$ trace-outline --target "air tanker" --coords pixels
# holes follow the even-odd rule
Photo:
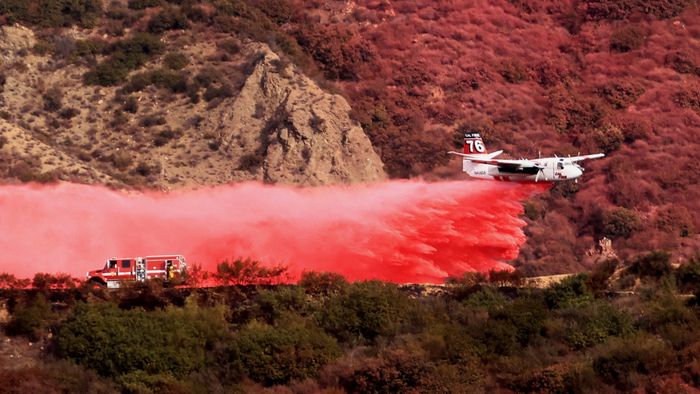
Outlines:
[[[447,153],[463,157],[463,171],[471,177],[483,179],[494,179],[500,181],[523,182],[552,182],[568,180],[575,180],[583,174],[584,170],[578,163],[588,159],[595,159],[605,157],[602,153],[571,157],[550,157],[546,158],[514,160],[494,159],[504,151],[500,150],[489,154],[479,133],[465,133],[464,153],[451,151]]]

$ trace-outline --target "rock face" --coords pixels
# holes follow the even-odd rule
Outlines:
[[[164,189],[187,188],[243,181],[292,184],[305,186],[379,181],[386,177],[382,163],[361,127],[349,118],[350,106],[342,96],[325,91],[292,64],[285,63],[265,44],[243,40],[239,50],[226,61],[209,60],[220,50],[216,43],[203,40],[194,31],[181,32],[185,37],[169,36],[162,39],[167,51],[184,53],[192,61],[181,71],[192,85],[199,74],[210,69],[214,86],[230,86],[230,92],[215,99],[195,100],[153,85],[130,93],[119,92],[120,87],[86,85],[83,77],[88,68],[85,63],[38,52],[32,50],[37,41],[32,30],[18,25],[0,27],[0,98],[0,178],[62,180],[87,183],[99,183],[117,187],[133,186]],[[73,29],[62,32],[62,40],[68,42],[89,37],[90,31]],[[47,110],[44,97],[53,90],[60,92],[59,109]],[[131,75],[162,69],[162,56],[153,59]],[[134,111],[123,110],[127,94],[138,103]],[[197,95],[202,96],[207,87],[200,87]],[[159,135],[168,135],[168,140],[158,141]],[[65,109],[73,112],[64,117]],[[180,40],[194,44],[183,45]]]
[[[381,161],[361,127],[349,118],[350,106],[343,97],[325,92],[313,81],[301,73],[292,65],[282,63],[278,56],[263,45],[259,45],[259,58],[239,94],[230,104],[224,103],[218,107],[219,116],[209,116],[202,127],[220,131],[223,149],[237,153],[239,169],[235,176],[245,179],[250,177],[249,172],[266,182],[313,185],[378,181],[385,178]]]

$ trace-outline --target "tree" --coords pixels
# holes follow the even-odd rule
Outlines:
[[[635,231],[640,228],[641,222],[636,213],[633,211],[622,207],[618,207],[608,211],[604,212],[601,216],[599,231],[602,235],[611,238],[627,238]]]
[[[265,284],[278,283],[284,279],[287,268],[281,265],[269,267],[264,267],[258,261],[248,258],[244,259],[237,259],[230,262],[227,260],[217,265],[216,272],[212,275],[220,284],[225,285],[256,284]]]

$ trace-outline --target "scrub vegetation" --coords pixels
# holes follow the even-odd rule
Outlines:
[[[0,303],[6,306],[6,343],[30,340],[45,348],[30,365],[0,363],[1,392],[25,392],[35,387],[50,387],[69,392],[84,390],[92,392],[260,392],[267,390],[298,393],[435,392],[600,392],[636,391],[669,392],[700,387],[700,343],[699,336],[700,257],[679,269],[671,267],[667,253],[654,252],[629,262],[607,261],[590,272],[574,275],[546,288],[527,287],[518,273],[465,274],[442,287],[402,286],[376,281],[350,283],[337,274],[306,272],[296,285],[233,285],[209,287],[164,287],[158,282],[136,283],[114,291],[91,288],[45,274],[35,283],[51,282],[55,287],[25,288],[29,283],[3,273]],[[267,283],[273,275],[251,260],[241,260],[239,280]],[[230,262],[223,262],[214,276],[219,283],[235,282]],[[187,282],[206,280],[198,269]]]

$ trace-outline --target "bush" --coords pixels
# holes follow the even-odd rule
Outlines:
[[[157,7],[163,5],[164,1],[162,0],[129,0],[128,3],[128,7],[131,9],[136,10],[140,10],[153,7]]]
[[[583,11],[588,20],[619,19],[626,19],[636,14],[639,14],[662,19],[676,16],[682,12],[685,8],[694,3],[692,0],[669,0],[665,1],[647,0],[584,0],[579,3],[579,9]]]
[[[47,322],[52,316],[51,307],[42,293],[37,293],[31,300],[20,306],[15,310],[6,328],[8,335],[22,335],[27,337],[33,341],[37,341],[42,335],[42,331],[47,327]]]
[[[125,100],[123,104],[122,109],[123,111],[128,112],[134,114],[138,112],[138,100],[136,97],[132,96],[128,96]]]
[[[526,346],[542,333],[547,312],[545,306],[538,298],[521,297],[501,308],[492,312],[490,322],[498,324],[492,326],[497,327],[504,324],[503,330],[513,337],[508,338],[508,335],[504,338],[510,341],[515,340],[515,344],[522,346]],[[508,352],[501,354],[511,354]],[[508,346],[502,349],[508,349]]]
[[[157,34],[162,33],[168,30],[187,29],[190,27],[189,21],[181,9],[174,7],[166,7],[157,14],[153,15],[148,22],[148,32]]]
[[[700,254],[699,254],[680,266],[676,272],[676,276],[680,289],[687,292],[693,292],[700,291]]]
[[[165,128],[165,129],[158,132],[155,136],[153,142],[156,147],[160,147],[165,145],[178,136],[179,135],[169,128]]]
[[[589,304],[582,308],[572,309],[568,313],[573,325],[567,329],[566,338],[567,343],[574,349],[578,350],[593,346],[605,342],[610,336],[621,336],[629,334],[634,330],[632,318],[626,313],[618,310],[609,304],[604,302],[596,302]]]
[[[32,2],[25,0],[4,0],[0,5],[0,15],[7,15],[18,20],[26,23],[38,25],[42,27],[64,27],[76,24],[86,28],[92,28],[102,12],[102,0],[46,0],[39,2]]]
[[[623,109],[636,101],[645,90],[642,86],[636,83],[627,81],[614,81],[597,88],[597,93],[602,97],[616,109]]]
[[[102,394],[119,392],[118,388],[110,380],[99,377],[92,371],[67,361],[56,361],[42,357],[41,362],[33,363],[16,363],[10,368],[0,368],[0,380],[3,386],[1,392],[11,394],[44,392],[59,393],[89,393]]]
[[[168,68],[172,70],[181,70],[189,64],[189,60],[186,55],[178,52],[179,53],[169,53],[165,56],[164,61],[164,65]]]
[[[696,74],[700,73],[700,69],[697,65],[695,61],[688,53],[680,51],[675,51],[667,54],[665,58],[665,64],[669,66],[673,69],[679,73],[684,74]]]
[[[370,42],[366,41],[361,35],[347,28],[337,25],[324,26],[310,23],[294,32],[299,44],[302,48],[321,64],[326,77],[330,79],[352,80],[357,79],[356,69],[362,64],[374,58],[375,52]]]
[[[298,284],[299,286],[303,287],[308,294],[317,295],[322,295],[327,296],[340,293],[348,287],[348,282],[342,275],[330,272],[319,272],[310,271],[302,273]]]
[[[129,71],[138,68],[151,58],[157,55],[162,51],[163,47],[159,37],[154,35],[143,33],[137,33],[132,38],[121,41],[111,46],[109,50],[111,54],[108,58],[98,65],[95,70],[86,73],[85,78],[86,82],[92,84],[98,84],[104,86],[113,86],[122,83],[128,75]]]
[[[80,110],[77,109],[72,107],[68,107],[70,108],[66,108],[62,109],[59,113],[59,116],[64,119],[71,119],[76,116],[80,114]]]
[[[346,291],[330,298],[318,314],[317,318],[321,327],[342,341],[373,341],[380,336],[392,336],[396,334],[405,318],[410,301],[395,285],[376,281],[352,283]]]
[[[618,52],[628,52],[640,48],[644,43],[646,39],[646,32],[640,27],[633,25],[627,25],[613,31],[610,37],[610,50]]]
[[[634,259],[630,267],[630,271],[642,277],[660,278],[671,273],[672,269],[670,261],[670,254],[664,251],[656,251],[640,256]]]
[[[213,276],[221,285],[258,284],[265,284],[278,283],[285,275],[287,268],[283,266],[263,267],[260,262],[250,259],[237,259],[230,262],[227,260],[218,264],[216,271]]]
[[[601,216],[599,232],[602,235],[611,238],[628,238],[632,233],[640,228],[641,222],[639,218],[635,212],[622,207],[618,207],[608,211],[604,212]]]
[[[517,84],[526,81],[528,78],[528,73],[526,67],[522,63],[514,59],[510,59],[502,62],[498,67],[500,75],[509,83]]]
[[[205,350],[216,342],[226,337],[227,329],[223,308],[201,308],[189,304],[184,308],[147,312],[141,309],[121,310],[111,303],[77,305],[68,319],[62,326],[56,340],[57,353],[61,356],[93,369],[103,376],[114,377],[137,371],[143,371],[149,374],[169,373],[176,377],[185,375],[203,366],[205,361]]]
[[[402,393],[417,392],[426,381],[427,376],[432,370],[428,364],[418,356],[399,350],[383,352],[379,357],[367,359],[346,377],[341,378],[340,385],[350,393]],[[423,389],[419,392],[429,392]]]
[[[606,383],[613,385],[622,390],[629,390],[636,386],[635,376],[654,374],[659,374],[665,372],[670,355],[669,350],[664,343],[653,337],[641,334],[627,339],[619,340],[613,343],[604,354],[597,357],[593,360],[593,368],[596,373]]]
[[[595,130],[593,137],[597,145],[606,153],[612,152],[620,148],[625,139],[625,136],[619,128],[611,124],[607,124]]]
[[[243,374],[255,381],[267,385],[284,384],[294,379],[314,378],[320,368],[337,357],[341,354],[340,348],[334,339],[315,326],[306,324],[300,320],[292,320],[276,326],[255,322],[250,323],[235,334],[228,351],[231,364],[238,366]]]
[[[586,274],[579,274],[566,278],[561,282],[553,285],[545,291],[545,300],[549,308],[556,309],[579,307],[583,306],[593,301],[593,294],[587,285],[588,277]]]
[[[672,99],[675,104],[682,108],[688,108],[700,114],[700,92],[694,87],[687,90],[680,91],[673,94]]]
[[[212,101],[217,98],[229,98],[235,96],[235,91],[230,84],[224,83],[219,87],[209,86],[206,90],[203,96],[206,101],[208,102]]]
[[[55,86],[46,91],[43,95],[44,109],[50,112],[55,112],[61,109],[62,105],[63,95],[63,91],[59,87]]]
[[[238,168],[241,170],[248,171],[256,170],[258,168],[264,163],[264,159],[261,155],[254,153],[250,153],[252,154],[247,154],[243,155],[240,159]],[[218,150],[218,145],[217,148]]]

